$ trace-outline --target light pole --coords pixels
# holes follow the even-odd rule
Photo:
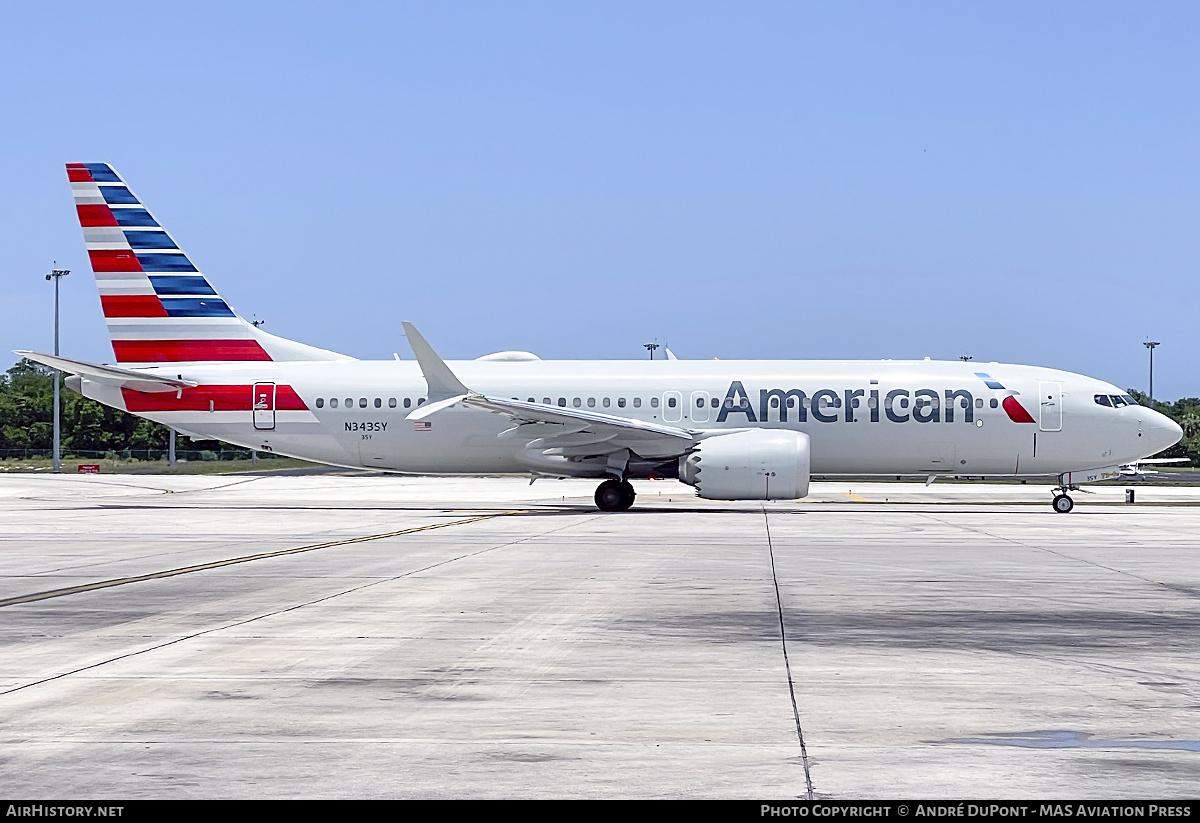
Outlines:
[[[60,373],[54,369],[53,378],[54,382],[53,391],[53,473],[61,473],[60,444],[60,419],[61,415],[60,400]],[[44,276],[47,281],[53,280],[55,291],[54,316],[54,356],[59,356],[59,283],[62,277],[69,275],[70,271],[54,268],[51,273]]]
[[[652,342],[650,343],[643,344],[648,351],[650,356],[650,360],[654,360],[654,352],[660,345],[656,342]]]
[[[1143,344],[1149,351],[1149,397],[1151,408],[1153,407],[1154,401],[1153,378],[1153,359],[1154,349],[1160,344],[1159,341],[1147,340]]]

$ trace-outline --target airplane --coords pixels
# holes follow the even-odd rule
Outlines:
[[[745,361],[725,360],[545,361],[527,352],[500,352],[469,361],[445,362],[411,323],[402,324],[416,360],[367,361],[272,335],[238,315],[109,164],[70,163],[67,170],[117,364],[112,366],[24,351],[17,353],[67,374],[66,385],[88,397],[196,437],[337,466],[416,474],[520,474],[598,479],[594,503],[605,512],[628,510],[636,500],[631,478],[676,478],[711,500],[789,500],[807,496],[811,475],[955,475],[1019,477],[1057,475],[1053,511],[1070,512],[1078,484],[1120,477],[1120,467],[1159,452],[1182,439],[1181,427],[1105,382],[1069,372],[1033,366],[924,360]]]
[[[1191,459],[1186,457],[1145,459],[1119,466],[1121,475],[1141,480],[1150,475],[1159,474],[1156,469],[1143,468],[1150,464],[1156,465],[1169,464],[1192,463]]]

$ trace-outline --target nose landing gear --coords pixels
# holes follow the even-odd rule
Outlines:
[[[596,505],[601,511],[612,512],[628,510],[634,502],[636,495],[632,485],[627,481],[621,481],[614,479],[607,479],[598,486],[594,497]]]

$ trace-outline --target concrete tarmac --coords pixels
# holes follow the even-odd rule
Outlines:
[[[1052,513],[1048,486],[820,482],[803,502],[706,503],[674,481],[637,483],[639,500],[630,513],[602,514],[591,505],[593,482],[385,477],[11,476],[0,477],[0,782],[9,796],[75,798],[704,797],[795,798],[819,798],[1158,798],[1195,796],[1200,776],[1200,489],[1137,486],[1135,505],[1124,505],[1124,486],[1078,495],[1071,515]]]

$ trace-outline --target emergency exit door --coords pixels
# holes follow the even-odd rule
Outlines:
[[[254,429],[261,430],[273,430],[275,426],[276,384],[272,382],[262,382],[253,384],[252,407]]]

